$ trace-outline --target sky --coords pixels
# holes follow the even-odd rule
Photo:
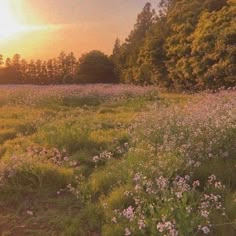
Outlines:
[[[34,59],[38,58],[45,59],[57,56],[62,51],[69,52],[73,51],[77,57],[93,49],[104,51],[107,55],[111,53],[116,38],[118,37],[123,41],[132,29],[138,13],[142,10],[146,0],[0,0],[0,54],[7,56],[11,56],[16,53],[20,54],[25,58]],[[158,0],[151,0],[152,5],[156,8],[158,4]]]

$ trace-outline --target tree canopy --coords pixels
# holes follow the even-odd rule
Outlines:
[[[117,81],[114,70],[114,65],[112,61],[103,53],[95,50],[83,55],[82,56],[79,60],[78,72],[78,78],[79,82],[84,83],[112,83],[117,82]]]
[[[156,84],[166,88],[186,90],[217,88],[224,86],[228,87],[236,85],[236,67],[235,63],[236,47],[236,4],[235,0],[228,1],[224,0],[162,0],[160,5],[158,14],[153,10],[150,3],[147,3],[142,11],[138,16],[134,29],[123,44],[119,42],[119,47],[115,46],[112,57],[122,81],[126,83],[147,84]],[[141,32],[139,34],[134,32]]]
[[[93,51],[83,55],[78,60],[72,52],[68,54],[61,52],[57,58],[50,59],[45,61],[39,60],[33,60],[27,61],[21,58],[20,54],[16,54],[11,58],[7,58],[4,64],[3,58],[0,54],[0,84],[14,83],[17,84],[37,84],[41,85],[52,84],[67,84],[90,83],[112,83],[117,82],[118,78],[115,73],[115,69],[114,64],[111,59],[100,51]]]

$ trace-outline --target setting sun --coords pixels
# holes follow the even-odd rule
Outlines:
[[[5,39],[15,34],[24,30],[24,27],[20,25],[17,18],[14,15],[12,11],[11,6],[9,3],[4,0],[0,0],[0,29],[1,27],[0,34],[0,40]]]
[[[21,23],[21,18],[20,20],[18,15],[17,17],[13,11],[13,6],[12,6],[10,1],[0,0],[0,41],[3,40],[5,40],[11,37],[20,33],[33,31],[43,29],[47,27],[45,26],[40,26],[30,25],[26,25]]]

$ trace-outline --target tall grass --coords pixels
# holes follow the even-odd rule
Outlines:
[[[33,234],[60,235],[166,235],[170,236],[205,235],[225,235],[234,236],[236,231],[236,206],[235,202],[236,190],[236,158],[236,92],[232,90],[192,95],[158,94],[156,88],[115,85],[87,85],[83,86],[0,86],[0,196],[0,231],[14,234],[16,232],[27,235],[28,231]]]

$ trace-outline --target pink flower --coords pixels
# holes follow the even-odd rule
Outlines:
[[[127,236],[131,235],[131,231],[127,228],[125,230],[125,234],[123,235]]]
[[[205,226],[204,225],[201,229],[204,234],[209,234],[210,232],[210,231],[209,227]]]
[[[123,210],[123,216],[130,220],[131,221],[134,217],[134,208],[131,206],[130,205],[127,209]]]

